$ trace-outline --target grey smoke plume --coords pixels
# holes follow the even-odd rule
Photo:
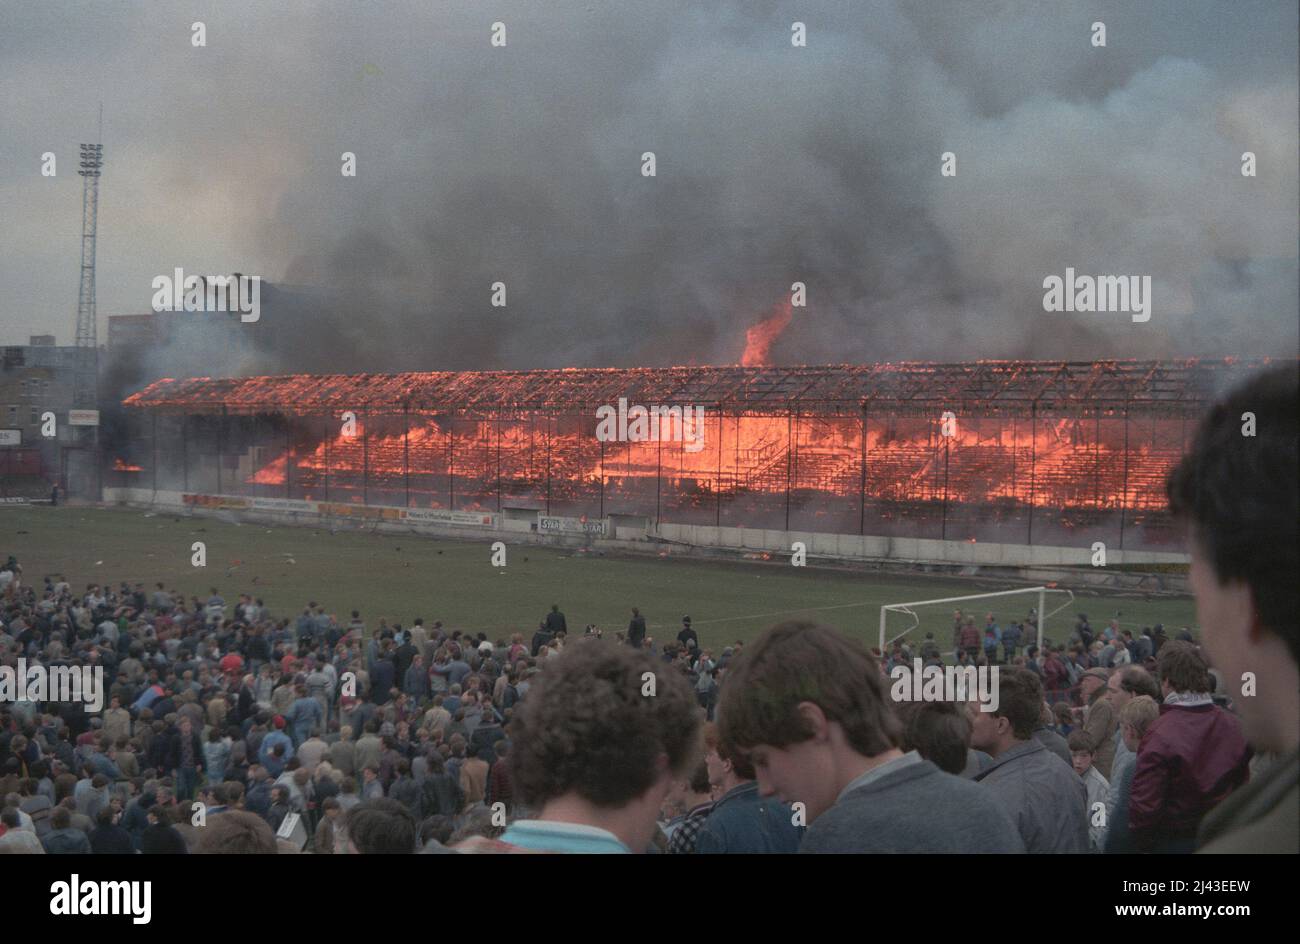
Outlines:
[[[229,0],[172,14],[129,3],[60,20],[58,4],[16,9],[0,50],[4,84],[21,86],[91,61],[101,66],[109,121],[101,246],[101,311],[144,311],[151,276],[172,270],[259,273],[283,289],[266,297],[251,351],[171,350],[152,373],[510,368],[739,363],[746,328],[771,312],[797,280],[807,284],[808,302],[772,349],[774,363],[834,363],[905,359],[1164,357],[1297,353],[1297,12],[1294,4],[1184,2],[799,3],[753,2],[326,2],[298,12],[260,3]],[[1119,314],[1046,314],[1041,281],[1070,267],[1083,274],[1152,275],[1155,313],[1146,325]],[[1,182],[17,199],[4,247],[38,233],[35,277],[0,252],[0,274],[22,285],[43,274],[70,320],[74,241],[48,234],[49,205],[27,178]],[[20,95],[14,133],[0,150],[27,163],[46,147],[39,100]],[[69,141],[87,127],[75,86],[59,80]],[[79,179],[59,178],[59,204],[73,229]],[[188,44],[190,21],[207,21],[208,48]],[[791,48],[790,23],[807,23],[808,48]],[[357,153],[357,178],[339,175],[341,152]],[[1090,46],[1090,23],[1106,22],[1107,48]],[[494,20],[507,24],[507,48],[488,45]],[[494,281],[507,283],[508,307],[488,304]],[[957,178],[939,175],[942,152],[957,154]],[[1258,177],[1241,177],[1240,156],[1257,154]],[[657,177],[640,176],[642,152],[656,153]]]

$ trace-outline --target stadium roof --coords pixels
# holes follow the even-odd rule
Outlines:
[[[328,413],[341,410],[469,412],[528,410],[570,411],[615,403],[624,396],[630,405],[699,405],[721,412],[857,413],[878,406],[892,411],[933,410],[937,406],[983,413],[1046,411],[1095,407],[1157,413],[1192,414],[1237,380],[1272,361],[1228,358],[1167,361],[984,361],[950,364],[911,362],[833,366],[759,367],[571,368],[552,370],[437,372],[378,374],[290,375],[216,379],[160,379],[124,401],[124,406],[187,414]]]

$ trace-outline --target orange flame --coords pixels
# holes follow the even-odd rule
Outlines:
[[[746,330],[746,346],[742,357],[741,366],[768,366],[770,348],[790,323],[792,316],[792,306],[788,299],[781,303],[773,314]]]
[[[124,472],[142,472],[143,468],[140,466],[126,463],[121,457],[115,459],[112,468],[113,471]]]
[[[602,476],[619,487],[660,477],[673,488],[687,486],[712,494],[779,493],[788,486],[853,498],[860,494],[884,501],[949,500],[979,504],[1010,501],[1050,507],[1156,509],[1165,507],[1164,478],[1181,453],[1175,420],[1160,420],[1162,448],[1144,442],[1123,454],[1121,430],[1110,427],[1098,442],[1089,434],[1090,426],[1057,419],[980,429],[978,423],[959,424],[951,438],[944,438],[940,419],[872,426],[864,443],[858,418],[802,419],[794,425],[787,416],[744,415],[706,418],[703,450],[689,453],[678,443],[636,442],[597,444],[589,430],[536,430],[527,419],[480,420],[453,436],[432,421],[410,426],[408,443],[401,432],[372,433],[364,448],[361,423],[353,437],[337,436],[271,461],[245,479],[251,485],[284,485],[290,461],[296,483],[308,489],[325,479],[346,487],[359,485],[364,472],[373,487],[404,487],[409,454],[410,473],[519,484],[549,479],[556,494],[599,484]],[[868,479],[861,478],[864,452]],[[428,507],[441,507],[430,495]]]

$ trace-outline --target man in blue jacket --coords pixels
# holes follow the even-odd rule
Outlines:
[[[91,854],[91,847],[87,834],[80,829],[71,827],[71,813],[66,807],[60,806],[55,808],[52,817],[52,830],[41,840],[47,854]]]
[[[711,786],[721,793],[697,835],[695,851],[700,854],[744,854],[773,853],[792,854],[798,851],[804,830],[803,825],[796,825],[796,817],[790,806],[773,798],[761,796],[753,765],[741,753],[728,750],[721,742],[717,726],[709,722],[705,727],[705,760]]]
[[[294,755],[295,747],[289,736],[284,733],[287,719],[277,714],[273,720],[273,730],[267,733],[261,742],[258,759],[263,765],[267,765],[271,759],[276,746],[283,746],[282,764]],[[272,771],[277,777],[280,771]]]
[[[296,699],[288,709],[286,721],[290,726],[294,748],[307,740],[314,729],[324,729],[324,713],[320,701],[309,695],[304,684],[295,685]]]

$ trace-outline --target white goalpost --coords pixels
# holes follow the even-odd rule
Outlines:
[[[1060,588],[1040,586],[1034,587],[908,602],[882,605],[880,612],[880,650],[882,654],[887,654],[889,644],[909,633],[920,625],[920,618],[913,608],[930,605],[936,605],[1019,595],[1036,594],[1038,603],[1036,610],[1037,618],[1037,646],[1041,651],[1047,619],[1069,606],[1075,598],[1071,590]],[[887,639],[887,620],[889,612],[900,612],[912,617],[913,623],[896,636]],[[1067,600],[1049,613],[1045,610],[1047,593],[1063,593],[1069,595]]]

